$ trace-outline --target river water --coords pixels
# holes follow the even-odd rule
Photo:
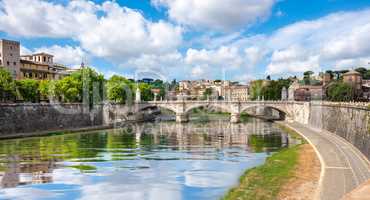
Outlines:
[[[200,123],[192,122],[185,124],[179,124],[171,122],[132,124],[113,130],[107,130],[90,133],[63,134],[45,137],[21,139],[0,141],[0,199],[83,199],[90,200],[131,199],[164,200],[193,199],[219,199],[232,187],[237,185],[239,176],[247,169],[263,164],[265,160],[271,153],[296,142],[274,124],[253,119],[247,122],[238,124],[231,124],[227,121],[221,120]]]

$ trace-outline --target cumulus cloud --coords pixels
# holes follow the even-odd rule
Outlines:
[[[54,62],[73,67],[80,66],[81,62],[86,62],[88,58],[88,54],[82,49],[79,46],[75,47],[67,45],[66,46],[52,45],[54,46],[37,48],[33,51],[36,53],[37,52],[42,52],[49,53],[53,55],[54,55]]]
[[[163,6],[167,8],[169,17],[181,24],[188,25],[195,27],[211,28],[216,30],[227,31],[247,27],[259,20],[262,20],[268,17],[275,2],[275,0],[200,0],[152,0],[152,3],[158,7]]]
[[[370,46],[368,42],[370,39],[370,20],[370,9],[352,12],[339,12],[315,20],[298,22],[279,29],[268,38],[267,45],[272,53],[269,64],[267,68],[267,73],[272,74],[280,74],[288,72],[302,72],[306,70],[317,70],[319,66],[342,68],[346,68],[355,67],[355,65],[367,65],[365,61],[370,53]]]
[[[176,50],[182,41],[182,29],[167,22],[162,21],[154,22],[145,19],[139,11],[119,6],[116,2],[108,1],[101,4],[96,4],[90,1],[82,0],[70,1],[66,5],[40,0],[4,0],[0,2],[0,30],[13,35],[28,37],[71,38],[80,43],[81,47],[90,53],[95,56],[104,58],[117,63],[130,58],[139,57],[143,54],[161,54]]]

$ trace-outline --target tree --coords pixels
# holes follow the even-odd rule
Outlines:
[[[22,80],[16,81],[17,88],[20,94],[22,99],[27,102],[37,102],[39,99],[39,92],[38,87],[39,89],[39,83],[37,80],[29,79],[26,79]]]
[[[129,96],[134,97],[132,87],[133,89],[133,85],[130,81],[123,77],[116,75],[114,75],[108,80],[106,85],[107,93],[107,97],[109,100],[121,103],[124,103],[127,99]]]
[[[141,83],[140,82],[139,87],[141,94],[141,100],[146,101],[150,101],[154,99],[154,96],[152,92],[151,91],[152,88],[150,84],[145,83]]]
[[[354,99],[354,91],[351,85],[347,84],[348,83],[336,82],[329,86],[327,94],[328,95],[328,99],[332,101],[350,101]]]
[[[271,76],[269,74],[266,78],[267,80],[271,80]]]
[[[370,79],[370,70],[365,69],[367,68],[361,67],[354,70],[358,72],[362,75],[363,79]]]
[[[64,102],[81,102],[82,100],[82,82],[77,77],[71,76],[67,76],[57,82],[58,94]]]
[[[255,80],[250,83],[250,98],[253,100],[257,100],[259,96],[263,95],[262,94],[263,84],[263,80]]]
[[[15,82],[14,81],[9,71],[1,67],[0,68],[0,101],[14,99],[16,92]]]
[[[308,71],[304,72],[304,77],[303,78],[305,85],[309,85],[311,80],[311,76],[315,73],[312,71]]]
[[[211,96],[213,92],[211,88],[206,88],[203,94],[203,99],[207,99]]]
[[[89,102],[90,106],[103,100],[104,88],[104,84],[105,80],[103,75],[98,73],[94,70],[88,67],[71,74],[70,76],[66,77],[59,81],[58,80],[57,86],[60,91],[61,96],[63,101],[70,102],[78,102],[85,101]]]

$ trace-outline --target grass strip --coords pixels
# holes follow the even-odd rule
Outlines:
[[[248,170],[240,177],[239,184],[237,187],[231,189],[222,199],[225,200],[275,200],[281,188],[287,181],[294,176],[294,171],[298,163],[298,161],[301,145],[296,145],[296,146],[280,150],[280,151],[267,158],[265,164]],[[285,132],[289,133],[293,137],[297,139],[301,139],[303,144],[305,141],[299,134],[287,127],[283,125],[279,125]]]

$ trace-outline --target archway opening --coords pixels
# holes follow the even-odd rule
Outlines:
[[[176,117],[176,113],[172,110],[164,107],[153,105],[154,106],[150,106],[140,109],[140,111],[139,111],[141,115],[145,115],[146,116],[146,120],[151,121],[175,121]]]
[[[282,121],[286,119],[287,115],[287,113],[277,108],[269,106],[251,106],[253,107],[249,107],[242,110],[242,115],[245,114],[252,117],[259,118],[271,121]]]
[[[230,111],[226,109],[219,106],[207,105],[203,106],[198,106],[188,109],[186,113],[191,121],[205,122],[212,121],[226,121],[230,120],[230,115],[231,117]]]

